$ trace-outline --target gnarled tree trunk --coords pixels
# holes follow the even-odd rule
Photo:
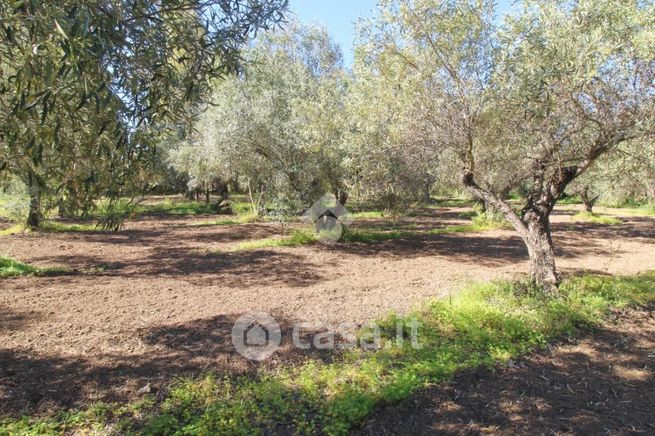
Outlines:
[[[655,180],[652,180],[648,188],[648,194],[647,192],[649,204],[650,203],[653,204],[655,204]]]
[[[30,189],[30,204],[28,216],[27,221],[27,226],[34,229],[39,227],[42,219],[41,208],[41,201],[40,190],[36,189]]]
[[[34,173],[30,171],[27,182],[29,193],[30,202],[29,205],[29,211],[27,221],[27,226],[34,229],[38,228],[42,220],[41,201],[41,189],[38,178]]]
[[[430,204],[432,201],[431,193],[432,189],[432,187],[435,183],[432,178],[426,178],[428,179],[424,181],[422,185],[422,200],[423,204]]]
[[[473,154],[473,140],[469,141],[469,149],[465,156],[466,165],[463,170],[462,181],[465,187],[478,198],[496,207],[514,227],[523,240],[528,250],[530,259],[532,280],[543,288],[545,292],[557,292],[559,283],[550,228],[549,217],[556,203],[560,199],[568,185],[587,170],[601,155],[610,151],[624,141],[630,139],[625,131],[617,130],[610,135],[604,133],[598,136],[583,158],[577,165],[552,167],[552,158],[559,153],[559,145],[548,150],[543,155],[533,157],[530,174],[532,183],[527,195],[527,202],[520,215],[515,212],[506,200],[489,189],[478,184],[475,179],[475,160]]]
[[[538,285],[551,292],[557,289],[559,285],[559,277],[557,273],[554,251],[554,247],[551,235],[549,217],[535,210],[529,210],[523,215],[522,222],[525,223],[525,230],[519,232],[528,250],[530,261],[530,274],[533,281]]]
[[[593,208],[595,204],[599,198],[599,196],[594,196],[590,195],[590,188],[587,186],[580,190],[579,194],[584,206],[585,212],[593,213]]]
[[[546,198],[537,203],[532,201],[524,208],[522,216],[518,215],[507,202],[477,184],[474,180],[472,174],[464,174],[464,184],[476,197],[485,202],[487,206],[491,205],[512,224],[522,239],[527,249],[530,260],[530,274],[533,282],[544,289],[548,293],[556,293],[560,282],[556,267],[553,244],[551,236],[549,217],[557,197],[552,193],[561,192],[562,186],[557,186],[556,189],[550,190]]]
[[[347,191],[343,190],[338,190],[335,194],[336,201],[341,205],[345,205],[349,197],[349,195]]]

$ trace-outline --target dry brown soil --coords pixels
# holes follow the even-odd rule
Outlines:
[[[0,415],[46,411],[63,407],[74,407],[95,400],[123,400],[135,397],[137,389],[149,382],[160,387],[176,376],[209,371],[251,372],[256,366],[235,354],[228,336],[235,318],[248,310],[271,312],[285,328],[297,320],[329,325],[348,321],[361,324],[394,310],[404,312],[422,301],[455,292],[469,281],[515,276],[527,272],[527,253],[513,231],[499,230],[467,234],[450,234],[366,244],[317,245],[238,252],[228,251],[238,242],[280,235],[284,229],[273,223],[198,227],[187,225],[206,218],[149,217],[129,223],[121,233],[97,232],[17,235],[0,238],[0,252],[35,265],[69,267],[71,274],[54,277],[25,277],[0,280]],[[628,274],[655,269],[655,219],[626,216],[621,226],[571,223],[572,210],[557,210],[553,226],[559,265],[564,273]],[[465,208],[442,208],[403,222],[417,229],[464,223],[459,215]],[[298,353],[287,345],[267,365],[299,359]]]
[[[581,340],[553,345],[547,352],[536,353],[510,365],[490,370],[481,368],[474,371],[459,373],[451,382],[432,386],[396,405],[380,409],[357,434],[376,435],[476,435],[480,434],[509,435],[523,434],[528,435],[620,435],[655,434],[655,329],[654,306],[621,314],[598,331]]]

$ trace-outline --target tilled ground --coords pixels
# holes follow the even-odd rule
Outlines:
[[[363,323],[394,310],[403,312],[425,299],[445,296],[460,289],[467,281],[516,276],[527,271],[527,252],[513,231],[441,235],[369,244],[320,245],[239,252],[228,251],[235,243],[282,234],[284,228],[275,224],[256,224],[196,227],[187,225],[201,218],[152,217],[130,223],[122,233],[20,234],[0,239],[0,251],[34,265],[64,265],[74,273],[56,277],[25,277],[0,281],[0,414],[15,414],[28,409],[39,411],[75,406],[91,401],[131,398],[146,382],[159,387],[176,376],[207,371],[251,372],[255,366],[235,353],[229,338],[234,320],[244,312],[256,310],[271,313],[284,327],[300,320],[327,326],[344,322]],[[626,217],[622,226],[570,223],[571,211],[559,210],[553,221],[560,268],[566,273],[628,274],[655,268],[655,219]],[[460,224],[462,208],[432,210],[432,215],[405,220],[414,229]],[[267,365],[304,358],[289,346],[282,349]]]
[[[395,405],[379,410],[357,434],[384,435],[483,434],[506,435],[556,435],[571,434],[600,435],[655,434],[655,333],[654,307],[622,313],[602,329],[578,341],[553,345],[547,352],[534,354],[519,362],[511,362],[509,366],[492,370],[481,369],[457,374],[452,382],[433,386]]]

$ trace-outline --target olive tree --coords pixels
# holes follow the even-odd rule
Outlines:
[[[211,80],[235,70],[240,66],[240,49],[258,28],[265,28],[280,20],[287,0],[183,0],[161,1],[139,0],[29,0],[0,2],[0,170],[16,175],[28,185],[31,199],[28,225],[38,226],[41,214],[41,196],[51,186],[64,184],[77,156],[89,156],[108,161],[112,176],[107,178],[106,194],[118,196],[130,178],[141,169],[132,167],[152,151],[153,140],[166,131],[188,125],[189,107],[202,101],[209,93]]]
[[[540,2],[532,1],[518,2],[518,13],[507,18],[502,26],[498,27],[492,0],[389,0],[382,2],[380,14],[371,24],[369,50],[378,58],[392,57],[409,68],[410,76],[396,76],[397,81],[413,80],[421,84],[414,103],[422,109],[423,119],[431,127],[435,145],[451,150],[458,157],[460,180],[472,194],[495,207],[510,221],[525,243],[529,254],[532,279],[547,290],[556,290],[560,280],[556,269],[549,217],[556,203],[568,185],[591,167],[597,159],[627,141],[652,133],[653,104],[654,100],[655,5],[638,1],[592,0]],[[492,165],[478,165],[487,156],[500,156],[513,162],[505,166],[514,180],[525,180],[528,185],[527,200],[521,212],[517,214],[494,185],[485,182],[485,173]]]
[[[412,80],[407,66],[387,57],[376,57],[367,44],[366,27],[363,27],[355,55],[354,77],[347,96],[348,128],[346,141],[348,150],[352,189],[356,191],[361,200],[374,203],[389,210],[401,209],[414,202],[430,202],[430,190],[439,178],[440,166],[440,151],[433,143],[425,124],[421,122],[414,100],[418,84]],[[396,81],[395,77],[404,77],[403,81]]]
[[[346,84],[339,47],[332,41],[324,28],[314,25],[302,25],[292,20],[280,31],[263,33],[244,54],[246,65],[241,74],[235,75],[215,85],[212,104],[202,116],[191,141],[180,145],[170,153],[173,166],[192,175],[204,170],[207,177],[229,173],[230,177],[238,177],[248,189],[254,202],[258,193],[266,193],[271,200],[280,200],[281,204],[297,211],[306,207],[327,191],[337,194],[344,191],[345,170],[342,136],[345,123],[343,107]],[[181,156],[196,156],[194,168],[184,167]]]
[[[586,212],[592,212],[595,204],[599,200],[608,205],[620,206],[630,202],[647,203],[655,204],[655,144],[650,140],[642,140],[638,141],[628,141],[622,144],[613,151],[599,158],[595,165],[569,185],[567,193],[579,195]]]

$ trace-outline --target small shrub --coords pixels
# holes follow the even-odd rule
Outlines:
[[[98,226],[102,229],[116,231],[120,230],[125,220],[136,215],[137,203],[133,199],[131,200],[119,198],[112,198],[105,201],[102,201],[97,208]]]

